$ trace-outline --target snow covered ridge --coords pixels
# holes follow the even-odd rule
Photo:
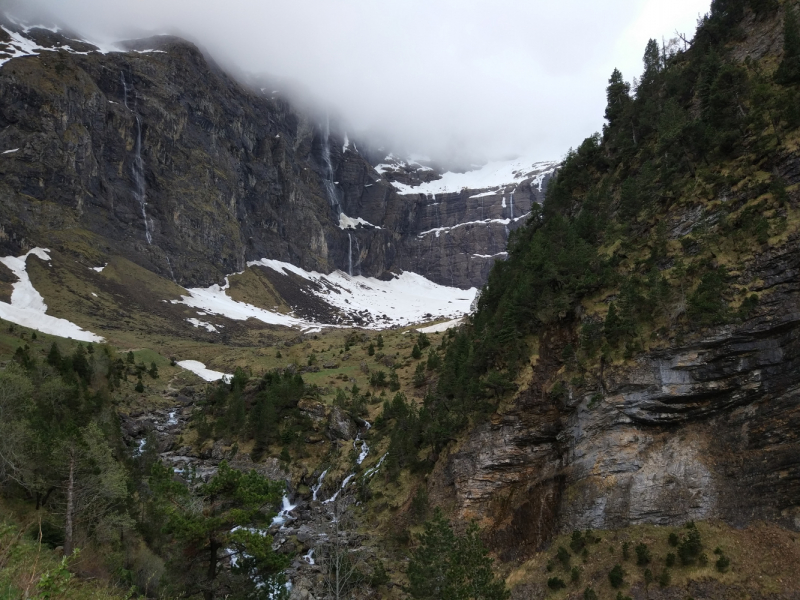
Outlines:
[[[281,275],[295,276],[305,293],[315,296],[333,308],[342,317],[334,323],[311,319],[304,319],[271,311],[232,299],[226,294],[229,284],[189,289],[189,295],[172,302],[186,305],[207,313],[238,320],[253,318],[268,324],[298,328],[309,333],[323,326],[351,326],[355,324],[370,329],[382,329],[394,326],[402,326],[442,319],[458,319],[468,313],[477,290],[473,288],[466,290],[438,285],[417,274],[406,272],[389,282],[361,276],[352,277],[338,270],[328,275],[315,272],[308,272],[291,264],[275,260],[263,259],[247,263],[249,267],[261,267],[270,269]]]
[[[463,173],[445,172],[440,179],[415,186],[411,186],[396,182],[391,183],[401,194],[431,194],[456,193],[463,189],[478,190],[497,188],[496,193],[501,193],[504,187],[518,185],[527,180],[531,180],[531,184],[541,192],[544,180],[548,175],[552,175],[559,163],[551,161],[538,161],[528,158],[519,158],[511,161],[493,161],[477,169]],[[390,165],[379,165],[375,169],[382,174]],[[491,195],[488,191],[485,195]]]
[[[102,54],[107,54],[113,52],[126,52],[147,53],[162,52],[164,51],[151,49],[135,50],[124,49],[115,45],[106,45],[81,39],[74,39],[67,37],[65,33],[56,28],[38,25],[30,26],[17,23],[7,17],[6,18],[10,23],[0,27],[10,38],[10,42],[0,42],[0,51],[8,56],[0,56],[0,67],[14,58],[37,55],[42,52],[63,50],[72,54],[87,55],[96,52]],[[61,38],[51,46],[42,45],[36,42],[30,33],[34,30],[43,30],[56,34]]]
[[[10,304],[0,301],[0,318],[21,326],[37,330],[44,333],[86,342],[103,342],[104,338],[87,331],[69,321],[51,316],[46,314],[47,308],[43,298],[33,286],[27,273],[27,258],[32,254],[44,261],[50,262],[49,249],[35,248],[24,255],[19,257],[8,256],[0,259],[1,263],[8,267],[19,280],[14,284]]]

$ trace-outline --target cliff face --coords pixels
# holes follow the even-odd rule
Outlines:
[[[456,226],[477,216],[477,205],[463,192],[435,202],[400,195],[343,137],[295,110],[282,98],[245,88],[208,61],[196,47],[176,38],[161,37],[126,44],[126,51],[101,53],[87,44],[41,29],[24,30],[6,23],[0,42],[7,60],[0,70],[0,151],[12,150],[0,159],[0,214],[4,225],[0,241],[4,253],[15,254],[34,245],[57,246],[76,254],[119,255],[183,285],[208,285],[242,269],[247,261],[270,257],[324,273],[337,269],[379,278],[390,271],[413,270],[437,282],[461,287],[482,286],[492,263],[505,248],[506,225],[487,224],[479,230],[469,226],[451,236],[418,236],[427,229]],[[338,213],[364,220],[345,230]],[[22,57],[22,50],[33,43],[36,54]],[[522,192],[518,203],[529,205]]]
[[[543,545],[557,531],[588,528],[616,528],[634,524],[679,524],[688,520],[718,518],[739,526],[761,519],[773,521],[800,532],[800,285],[797,280],[800,252],[796,238],[784,247],[764,254],[740,277],[767,295],[758,312],[740,325],[717,328],[689,343],[644,353],[631,364],[606,367],[586,392],[554,400],[542,387],[561,367],[560,361],[542,359],[533,367],[528,388],[517,396],[513,407],[473,431],[461,447],[440,464],[442,478],[432,487],[441,498],[454,502],[463,518],[480,518],[491,528],[490,538],[506,559],[522,558]],[[559,356],[571,335],[563,329],[543,338],[540,356]]]

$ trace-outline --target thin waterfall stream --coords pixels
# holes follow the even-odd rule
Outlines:
[[[146,207],[146,183],[144,173],[144,162],[141,155],[142,149],[142,127],[141,120],[136,107],[136,93],[132,83],[129,88],[125,78],[124,72],[121,72],[121,81],[123,86],[125,107],[133,113],[135,118],[137,129],[136,140],[134,150],[135,154],[132,169],[132,173],[134,185],[134,195],[140,206],[145,228],[145,235],[148,245],[152,244],[151,226],[147,216]],[[129,91],[133,93],[134,105],[132,109],[128,102]]]

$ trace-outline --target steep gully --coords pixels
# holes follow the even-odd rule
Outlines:
[[[302,589],[313,589],[317,574],[321,572],[318,548],[328,543],[339,514],[355,501],[347,491],[354,481],[357,472],[352,472],[334,486],[328,485],[323,492],[329,470],[324,470],[309,481],[310,494],[302,497],[293,491],[289,473],[285,472],[277,459],[268,459],[265,463],[253,464],[248,457],[233,454],[218,441],[209,451],[199,456],[191,447],[179,447],[177,442],[191,418],[200,388],[186,387],[179,391],[170,388],[165,397],[175,403],[174,407],[122,417],[122,431],[131,455],[136,458],[151,450],[166,464],[192,485],[206,482],[214,475],[221,460],[228,460],[236,469],[253,469],[274,480],[286,482],[287,488],[271,524],[264,532],[273,535],[275,550],[292,552],[297,556],[286,573],[289,589],[297,581]],[[370,429],[370,423],[362,420],[351,443],[357,453],[356,464],[360,466],[369,455],[370,449],[362,434]],[[339,531],[342,541],[350,547],[360,547],[364,536],[353,531]],[[381,469],[386,453],[374,465],[363,472],[362,477],[371,478]],[[300,546],[287,544],[290,538],[296,539]],[[346,429],[353,429],[353,424],[349,422]]]

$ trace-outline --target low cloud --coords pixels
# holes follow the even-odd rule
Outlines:
[[[503,0],[405,0],[390,2],[379,0],[227,0],[11,0],[7,9],[23,18],[63,24],[91,40],[110,41],[167,33],[183,36],[203,46],[221,65],[252,75],[268,75],[287,88],[303,90],[309,101],[339,116],[351,133],[387,142],[394,147],[437,158],[476,161],[526,154],[539,159],[561,158],[568,149],[602,127],[606,83],[612,69],[617,66],[629,80],[640,73],[643,50],[648,38],[673,38],[676,30],[691,37],[699,14],[707,12],[710,0],[615,0],[608,2],[565,0],[558,2]]]

